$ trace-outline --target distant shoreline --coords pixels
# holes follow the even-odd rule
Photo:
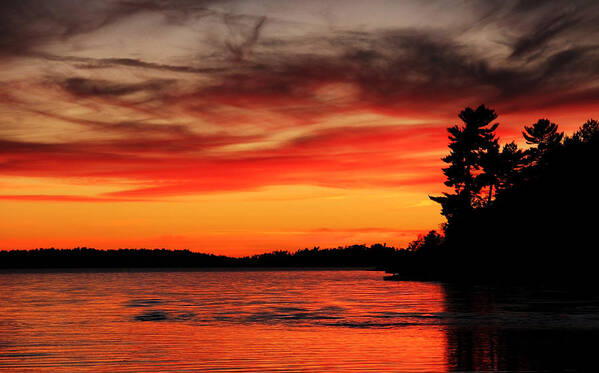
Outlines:
[[[377,271],[384,272],[384,269],[373,267],[72,267],[52,267],[38,268],[31,267],[27,268],[0,268],[0,274],[21,273],[79,273],[83,272],[87,273],[92,272],[104,273],[117,272],[211,272],[284,272],[307,271]]]
[[[383,269],[397,258],[399,250],[380,244],[370,246],[358,245],[328,249],[317,248],[300,250],[294,252],[278,251],[240,258],[193,252],[188,250],[139,249],[100,250],[91,248],[57,249],[52,248],[31,250],[0,251],[0,272],[11,271],[70,271],[74,272],[93,271],[129,272],[134,271],[263,271],[318,270],[364,270]]]

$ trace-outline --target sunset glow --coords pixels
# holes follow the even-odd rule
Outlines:
[[[488,105],[498,113],[500,142],[522,142],[521,129],[542,117],[548,117],[568,134],[599,111],[599,93],[596,15],[598,4],[570,9],[558,3],[538,6],[535,11],[519,2],[504,6],[466,2],[449,5],[443,2],[277,1],[75,1],[9,0],[0,4],[0,249],[89,246],[99,248],[181,248],[237,256],[269,251],[380,242],[400,247],[443,222],[439,206],[427,198],[444,190],[441,157],[448,151],[446,127],[458,123],[457,113],[466,106]]]

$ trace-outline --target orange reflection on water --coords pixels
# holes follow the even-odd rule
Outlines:
[[[10,291],[0,295],[3,312],[0,316],[0,368],[24,371],[172,371],[177,370],[254,372],[277,371],[281,372],[422,371],[447,371],[447,343],[444,329],[436,321],[445,311],[443,291],[437,284],[383,282],[380,273],[359,271],[273,271],[269,272],[179,272],[0,274],[1,279]]]

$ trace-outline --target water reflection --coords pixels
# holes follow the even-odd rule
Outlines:
[[[548,288],[495,287],[443,285],[448,314],[452,315],[453,320],[446,327],[447,347],[447,363],[451,371],[592,371],[596,365],[594,358],[595,343],[599,336],[598,299],[597,294],[587,292],[574,293],[569,289],[556,287]]]
[[[585,296],[554,289],[539,289],[526,292],[518,289],[452,286],[430,283],[381,281],[381,273],[354,271],[276,272],[145,272],[123,273],[43,273],[0,274],[4,290],[0,295],[0,369],[16,371],[156,371],[317,372],[375,371],[380,372],[534,370],[585,369],[592,366],[591,342],[599,336],[599,303]]]

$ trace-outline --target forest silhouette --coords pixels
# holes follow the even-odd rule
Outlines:
[[[187,250],[147,249],[130,249],[100,250],[92,248],[57,249],[53,248],[25,250],[0,251],[0,269],[39,268],[179,268],[302,268],[312,267],[317,268],[337,267],[360,268],[383,268],[383,264],[393,262],[400,252],[395,248],[379,244],[369,246],[363,245],[356,245],[327,249],[321,249],[317,247],[292,252],[280,250],[241,258],[194,252]]]
[[[441,232],[431,231],[409,244],[389,270],[399,278],[408,278],[456,280],[554,280],[567,281],[594,276],[595,266],[596,235],[594,231],[599,202],[596,177],[599,158],[599,122],[590,118],[572,136],[564,136],[556,124],[547,119],[539,119],[536,123],[524,127],[522,134],[530,148],[520,150],[514,142],[501,146],[495,132],[499,124],[493,122],[498,116],[493,110],[482,105],[475,109],[466,108],[459,114],[462,124],[448,128],[450,153],[442,159],[448,165],[442,170],[446,177],[445,185],[453,190],[430,198],[441,205],[446,221],[441,227]]]

